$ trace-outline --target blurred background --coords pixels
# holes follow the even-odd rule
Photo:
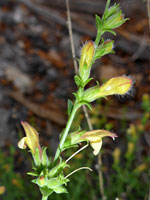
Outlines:
[[[49,156],[53,156],[57,147],[59,135],[67,120],[67,98],[74,99],[72,93],[77,90],[73,78],[75,73],[72,58],[67,23],[66,5],[65,0],[57,0],[53,1],[43,0],[0,0],[0,199],[5,200],[30,200],[35,199],[40,200],[41,197],[36,186],[30,182],[31,177],[27,176],[26,172],[31,170],[31,156],[27,151],[19,150],[17,146],[18,141],[24,134],[19,121],[27,121],[39,131],[40,135],[40,142],[42,146],[48,146]],[[119,136],[114,143],[110,138],[104,139],[102,151],[102,166],[104,186],[104,192],[107,200],[133,200],[150,199],[150,179],[149,175],[150,159],[150,45],[150,1],[138,0],[112,0],[112,3],[119,3],[126,17],[131,18],[125,24],[116,30],[117,36],[106,34],[104,39],[115,39],[115,45],[114,49],[116,53],[104,57],[95,63],[92,69],[93,85],[97,79],[101,84],[112,77],[117,76],[128,75],[132,77],[135,83],[131,93],[123,97],[110,97],[106,100],[100,100],[93,104],[93,110],[89,112],[91,121],[95,129],[105,129],[113,131]],[[84,165],[92,168],[94,172],[81,171],[77,174],[72,176],[71,181],[68,185],[69,194],[53,195],[49,199],[62,200],[73,200],[82,199],[97,200],[102,198],[99,189],[99,183],[97,158],[92,155],[92,150],[88,148],[70,161],[71,169],[67,169],[66,173]],[[104,11],[106,0],[70,0],[74,44],[77,57],[80,57],[80,48],[86,40],[94,40],[96,35],[95,20],[95,14],[101,16]],[[88,131],[88,127],[84,116],[83,111],[79,112],[73,125],[76,128],[79,124]],[[65,152],[64,158],[68,158],[75,149]]]

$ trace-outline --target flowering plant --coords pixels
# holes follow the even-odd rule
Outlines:
[[[95,61],[105,55],[113,52],[114,41],[110,40],[103,41],[102,35],[106,32],[112,32],[110,33],[115,34],[113,29],[118,27],[124,23],[128,19],[125,19],[119,6],[119,4],[115,4],[112,6],[110,6],[110,0],[107,0],[106,7],[102,18],[96,15],[96,20],[97,34],[95,42],[93,41],[87,41],[84,45],[81,50],[81,55],[79,61],[79,70],[78,74],[74,78],[78,89],[76,93],[74,93],[75,99],[74,104],[70,99],[68,102],[68,120],[65,128],[61,134],[59,146],[58,147],[54,159],[48,158],[45,147],[41,147],[39,143],[39,136],[36,130],[32,127],[26,122],[21,122],[26,134],[26,137],[22,138],[18,144],[19,147],[23,149],[28,146],[33,157],[34,163],[32,172],[28,172],[28,174],[35,177],[32,182],[38,185],[40,190],[42,194],[42,200],[47,200],[50,195],[54,192],[59,194],[67,192],[66,185],[70,181],[68,178],[73,172],[65,176],[64,173],[64,168],[69,167],[68,162],[69,160],[80,151],[84,149],[82,148],[76,152],[69,158],[65,161],[61,156],[61,153],[66,149],[78,146],[79,143],[83,142],[87,142],[86,148],[89,144],[92,146],[94,155],[98,155],[101,149],[102,143],[102,139],[107,136],[113,138],[118,137],[114,133],[104,130],[95,130],[91,131],[81,130],[77,130],[70,134],[70,129],[76,113],[81,106],[86,105],[90,109],[92,109],[91,102],[92,102],[99,98],[105,98],[110,95],[124,95],[130,91],[132,87],[133,83],[132,78],[125,76],[112,78],[102,85],[97,84],[96,86],[86,89],[85,88],[88,82],[90,82],[92,78],[90,76],[91,68]],[[91,169],[87,167],[82,167],[74,171],[82,169]]]

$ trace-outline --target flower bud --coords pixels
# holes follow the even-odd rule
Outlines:
[[[133,83],[133,80],[131,78],[123,76],[124,77],[116,77],[109,80],[100,87],[98,88],[94,87],[89,89],[84,92],[83,99],[86,101],[91,102],[101,97],[105,97],[111,95],[123,95],[127,94],[132,87]]]
[[[124,19],[124,15],[123,15],[121,10],[118,3],[118,5],[114,4],[116,5],[111,6],[113,7],[108,8],[107,13],[106,15],[105,13],[104,29],[107,30],[111,30],[116,28],[123,24],[127,19]]]
[[[90,74],[91,67],[95,51],[95,49],[93,41],[89,41],[82,47],[81,52],[81,56],[79,66],[79,74],[81,78],[83,81],[84,82],[89,78]]]
[[[99,58],[100,58],[105,55],[114,52],[112,51],[114,46],[114,41],[110,40],[106,40],[106,41],[99,45],[96,49],[95,55],[94,56],[94,60],[98,59]]]

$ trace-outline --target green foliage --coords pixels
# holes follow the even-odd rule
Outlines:
[[[69,117],[73,108],[73,104],[71,100],[69,98],[68,101],[68,115]]]
[[[53,199],[58,200],[71,200],[69,199],[75,200],[80,199],[84,200],[91,199],[99,193],[99,188],[97,187],[98,188],[93,187],[94,176],[95,178],[96,176],[97,175],[93,172],[91,173],[88,171],[80,171],[75,174],[71,176],[71,180],[67,188],[69,192],[70,193],[58,195],[54,193],[52,195],[49,199],[49,200]],[[91,152],[87,152],[89,153],[83,151],[77,155],[70,161],[71,169],[73,171],[81,166],[92,166],[93,160],[94,162]],[[67,149],[69,150],[65,152],[65,158],[67,159],[70,155],[74,153],[74,149]],[[65,174],[69,174],[67,173],[71,170],[68,168],[65,169]]]

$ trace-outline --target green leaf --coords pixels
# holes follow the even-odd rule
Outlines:
[[[44,147],[42,151],[42,163],[43,165],[48,167],[50,164],[50,160],[49,160],[47,155],[46,152],[47,147]]]
[[[72,145],[66,142],[63,147],[62,151],[67,150],[65,149],[76,148],[79,146],[76,144],[72,144]]]
[[[81,100],[78,104],[79,108],[80,107],[84,105],[86,105],[91,111],[92,109],[92,107],[90,103],[85,99],[86,100]],[[93,88],[94,88],[94,87],[93,86]]]
[[[101,29],[101,27],[103,23],[101,19],[98,15],[95,15],[96,19],[96,25],[97,31],[100,27]]]
[[[64,193],[68,193],[68,192],[64,186],[60,186],[54,189],[54,190],[57,194]]]
[[[63,163],[60,159],[60,163],[53,168],[48,172],[48,176],[51,177],[55,177],[59,175],[63,170],[64,168],[68,166],[64,161]]]
[[[84,83],[83,86],[84,88],[85,86],[86,85],[92,80],[94,79],[92,78],[87,79]]]
[[[74,78],[75,82],[78,87],[82,86],[82,82],[81,78],[77,75],[75,75]]]
[[[36,172],[27,172],[28,175],[34,176],[38,176],[39,174]]]
[[[92,106],[89,102],[85,101],[83,101],[83,104],[87,106],[90,110],[92,110]]]
[[[42,195],[47,197],[51,195],[53,192],[53,190],[46,187],[40,187],[40,192],[41,190]]]
[[[34,155],[32,154],[34,161],[36,166],[40,166],[41,164],[40,153],[38,148],[35,149],[35,154]]]
[[[113,34],[115,36],[116,36],[116,32],[110,29],[106,29],[105,32],[109,32]]]
[[[70,180],[68,179],[63,178],[65,177],[61,178],[57,177],[56,178],[52,178],[47,180],[47,187],[51,189],[55,189],[59,187],[64,184],[65,184]]]
[[[69,98],[68,100],[68,115],[69,117],[71,113],[73,108],[73,104],[71,100]]]

